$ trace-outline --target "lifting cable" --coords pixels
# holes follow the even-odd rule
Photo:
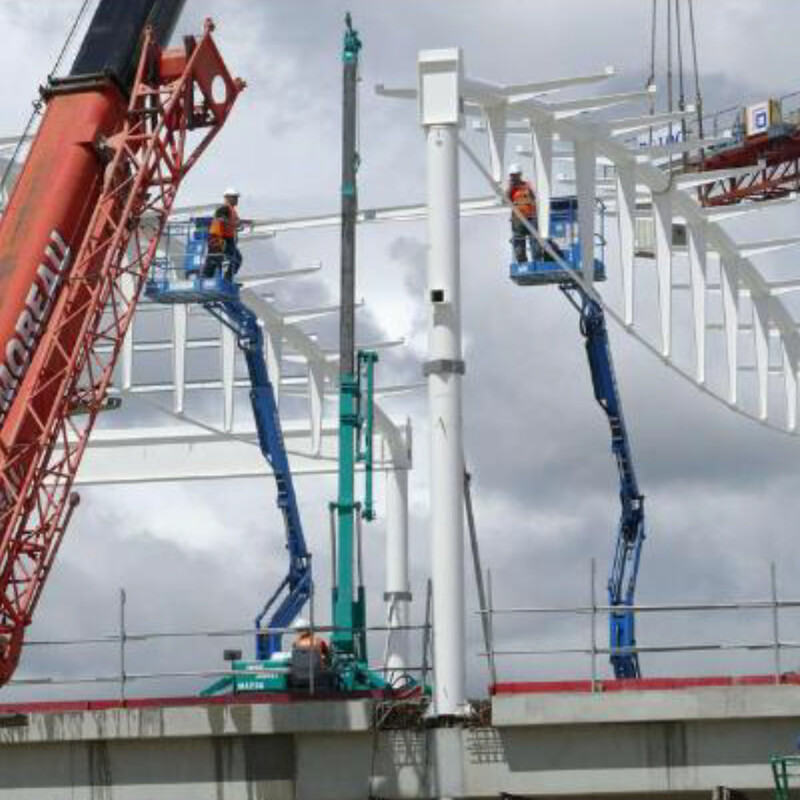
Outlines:
[[[686,111],[685,97],[684,74],[683,51],[680,9],[680,0],[675,0],[676,33],[677,43],[678,73],[678,84],[679,90],[678,109],[682,112]],[[687,137],[687,129],[685,117],[681,117],[681,140],[685,142]],[[684,150],[682,157],[683,168],[685,172],[688,165],[688,153]]]
[[[698,137],[702,139],[704,134],[703,129],[703,114],[702,110],[703,106],[698,65],[696,37],[694,17],[694,0],[687,0],[689,15],[690,33],[692,52],[694,77],[695,81],[695,101],[698,125]]]
[[[0,179],[0,195],[6,189],[6,185],[11,173],[13,166],[16,162],[25,143],[29,138],[36,120],[40,115],[44,107],[44,103],[41,94],[32,102],[32,110],[22,134],[16,144],[13,152]],[[84,0],[70,28],[65,40],[53,66],[47,75],[49,81],[59,72],[64,59],[72,44],[79,28],[90,6],[95,0]]]
[[[650,91],[656,86],[655,73],[656,30],[657,26],[657,0],[652,0],[651,23],[650,62],[650,71],[645,88]],[[655,113],[655,95],[651,93],[649,99],[649,112],[652,117]],[[649,128],[649,144],[652,148],[653,142],[653,127]]]
[[[672,59],[672,0],[667,0],[667,29],[666,33],[667,51],[667,90],[668,112],[673,113],[673,82]],[[670,124],[670,133],[671,131],[671,122]]]

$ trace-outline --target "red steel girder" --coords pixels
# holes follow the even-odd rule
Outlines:
[[[764,166],[748,175],[708,184],[699,189],[699,199],[704,206],[730,205],[745,199],[757,199],[764,200],[784,196],[791,192],[800,190],[800,129],[790,133],[770,138],[765,135],[745,142],[740,146],[726,149],[705,159],[700,169],[707,170],[727,169],[750,166],[756,167],[762,161]]]
[[[208,20],[201,39],[186,38],[184,48],[162,51],[147,33],[123,128],[103,145],[108,162],[101,192],[90,223],[19,390],[20,413],[6,420],[0,431],[0,685],[8,681],[18,664],[24,635],[78,499],[70,490],[96,418],[105,400],[119,354],[180,183],[222,127],[244,83],[231,77],[212,39],[213,24]],[[201,130],[199,138],[188,135]]]

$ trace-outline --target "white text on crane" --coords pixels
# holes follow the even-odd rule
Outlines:
[[[26,299],[26,306],[20,314],[15,327],[15,332],[8,342],[0,366],[0,422],[10,408],[33,352],[60,285],[69,266],[71,251],[58,231],[53,230],[36,274],[37,280],[32,284]]]

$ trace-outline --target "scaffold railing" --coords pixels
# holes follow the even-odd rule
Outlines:
[[[23,642],[23,655],[35,650],[66,649],[81,649],[88,654],[96,647],[116,648],[116,668],[101,673],[95,672],[36,675],[28,673],[24,661],[16,677],[7,684],[9,690],[41,689],[95,685],[116,687],[116,700],[125,701],[134,684],[163,685],[179,682],[194,683],[242,674],[229,666],[206,666],[202,664],[190,669],[164,667],[138,671],[130,668],[130,660],[137,647],[161,642],[184,643],[190,640],[225,640],[226,645],[233,640],[251,640],[254,632],[252,627],[228,627],[175,630],[130,630],[127,621],[127,598],[125,589],[119,591],[119,620],[117,630],[106,634],[89,636],[32,638]],[[370,666],[383,675],[389,688],[402,689],[427,686],[431,679],[432,667],[430,652],[432,626],[429,615],[419,624],[368,625],[363,629],[368,637],[382,639],[385,645],[382,662]],[[388,657],[398,649],[390,646],[391,636],[418,636],[418,642],[406,641],[407,660],[415,659],[414,663],[399,663]],[[338,630],[335,626],[316,624],[313,611],[309,623],[312,636],[320,635],[328,638]],[[289,670],[288,660],[286,667],[259,667],[255,664],[247,668],[248,675],[273,675]],[[268,632],[290,636],[298,632],[290,628],[270,628]],[[314,694],[317,688],[311,663],[312,673],[308,688],[300,691]],[[167,661],[177,662],[177,650],[167,655]],[[19,699],[0,694],[0,707],[6,698],[16,703]],[[92,660],[87,654],[86,664]]]
[[[596,599],[596,567],[593,559],[590,565],[590,601],[583,605],[541,605],[500,607],[493,604],[492,571],[487,572],[487,604],[475,613],[486,620],[488,646],[477,654],[486,660],[494,686],[502,681],[498,676],[497,660],[518,657],[537,658],[565,656],[585,656],[588,663],[588,676],[592,689],[603,689],[597,658],[626,653],[649,654],[703,654],[745,652],[770,654],[770,662],[765,674],[777,685],[786,681],[786,674],[783,667],[783,653],[800,650],[800,641],[782,636],[780,612],[800,608],[800,599],[778,599],[775,565],[770,563],[770,596],[762,599],[661,603],[640,603],[629,607],[636,614],[716,614],[720,612],[764,612],[770,616],[770,635],[748,640],[744,638],[729,641],[712,639],[641,644],[631,647],[615,648],[598,644],[596,624],[617,608]],[[504,647],[497,644],[497,624],[499,618],[547,616],[555,615],[589,618],[586,643],[568,646],[538,647]]]

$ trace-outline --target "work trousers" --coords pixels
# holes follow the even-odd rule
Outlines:
[[[203,277],[208,278],[214,277],[218,273],[224,271],[224,276],[225,280],[231,281],[238,272],[241,267],[243,260],[242,255],[234,239],[226,239],[223,246],[223,250],[214,252],[209,251],[203,271]]]
[[[541,248],[538,241],[533,234],[530,233],[524,222],[515,215],[511,217],[512,239],[515,259],[517,263],[525,263],[528,261],[527,254],[527,243],[530,239],[531,253],[531,261],[536,261],[542,258]],[[528,219],[527,222],[535,229],[537,229],[537,221],[535,216]]]

